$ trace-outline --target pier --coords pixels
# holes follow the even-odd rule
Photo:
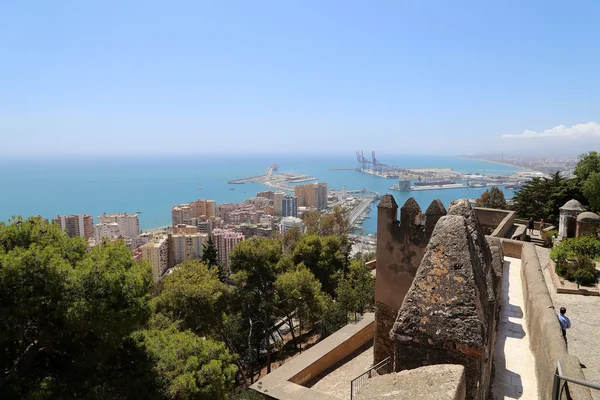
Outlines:
[[[304,174],[288,173],[275,173],[277,170],[277,166],[273,165],[267,169],[265,174],[251,177],[229,180],[227,184],[243,184],[248,182],[257,183],[276,190],[287,192],[294,192],[294,188],[293,184],[315,181],[317,178]]]
[[[354,226],[359,218],[366,213],[369,207],[375,200],[377,196],[371,195],[373,196],[366,196],[361,198],[360,204],[355,207],[350,211],[349,220],[350,226]]]

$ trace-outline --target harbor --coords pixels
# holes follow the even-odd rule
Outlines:
[[[252,182],[280,191],[287,192],[293,192],[295,187],[291,184],[295,184],[317,181],[317,178],[306,174],[288,173],[277,173],[278,169],[278,164],[274,164],[266,170],[265,174],[251,177],[229,180],[228,184],[233,185],[237,185]]]

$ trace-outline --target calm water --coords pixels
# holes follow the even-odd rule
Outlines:
[[[48,218],[58,215],[85,213],[97,216],[105,212],[140,212],[140,224],[142,229],[168,225],[171,220],[170,209],[173,205],[203,198],[214,199],[217,203],[240,202],[266,188],[258,184],[228,185],[227,180],[263,174],[274,161],[278,163],[280,172],[295,172],[311,175],[329,183],[329,188],[340,189],[346,184],[348,190],[367,188],[381,193],[393,193],[400,206],[412,195],[424,210],[434,198],[439,198],[447,206],[453,199],[478,197],[486,189],[480,188],[402,192],[387,190],[396,180],[380,178],[353,170],[332,170],[328,168],[356,168],[356,163],[352,153],[346,157],[336,156],[268,156],[219,158],[206,156],[111,158],[85,160],[81,159],[37,159],[26,160],[0,159],[0,220],[5,221],[12,216],[41,215]],[[511,167],[490,163],[453,157],[402,155],[394,156],[379,157],[383,162],[405,168],[450,168],[462,172],[497,173],[513,171]],[[376,207],[372,207],[371,218],[366,220],[363,226],[368,234],[376,231]],[[512,197],[512,191],[505,191],[506,198]]]

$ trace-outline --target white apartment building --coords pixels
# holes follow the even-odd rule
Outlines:
[[[305,230],[305,226],[303,222],[300,218],[289,216],[291,217],[285,217],[281,219],[281,232],[283,233],[287,232],[290,228],[297,227],[300,231],[303,234]]]
[[[174,264],[176,265],[184,261],[189,260],[200,259],[202,256],[203,245],[208,239],[208,234],[195,232],[196,233],[180,233],[172,234],[171,237],[172,243]]]
[[[242,233],[226,229],[214,229],[212,233],[212,238],[216,248],[217,248],[218,261],[228,273],[230,270],[230,262],[229,257],[231,252],[235,245],[246,239]]]
[[[105,236],[110,241],[117,239],[120,235],[120,228],[117,222],[111,222],[109,223],[99,223],[94,226],[94,241],[96,245],[101,244]]]
[[[98,224],[107,224],[116,223],[119,228],[119,232],[118,236],[121,236],[125,238],[133,238],[137,237],[140,233],[139,222],[138,214],[130,214],[122,213],[108,214],[104,213],[98,217]]]
[[[147,261],[152,265],[153,276],[156,283],[162,275],[168,268],[168,262],[169,258],[168,255],[169,245],[168,236],[161,236],[153,238],[149,243],[141,246],[142,252],[142,259]]]

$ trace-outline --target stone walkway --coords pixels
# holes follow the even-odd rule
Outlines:
[[[530,350],[528,334],[524,316],[524,304],[520,272],[521,263],[520,259],[505,257],[502,286],[503,292],[502,306],[494,357],[493,399],[515,399],[532,400],[537,399],[537,382],[535,374],[535,362],[534,357]]]
[[[336,397],[342,400],[346,400],[350,399],[350,384],[352,380],[368,370],[372,364],[373,360],[373,348],[372,346],[339,366],[335,369],[310,386],[314,390]]]
[[[569,354],[576,355],[584,366],[583,370],[586,380],[596,383],[600,383],[600,297],[557,293],[555,291],[548,268],[549,264],[549,249],[536,246],[536,250],[542,267],[544,271],[544,277],[557,313],[561,306],[567,308],[567,315],[571,321],[572,328],[567,331],[568,345]],[[600,400],[600,391],[591,390],[593,399]]]

